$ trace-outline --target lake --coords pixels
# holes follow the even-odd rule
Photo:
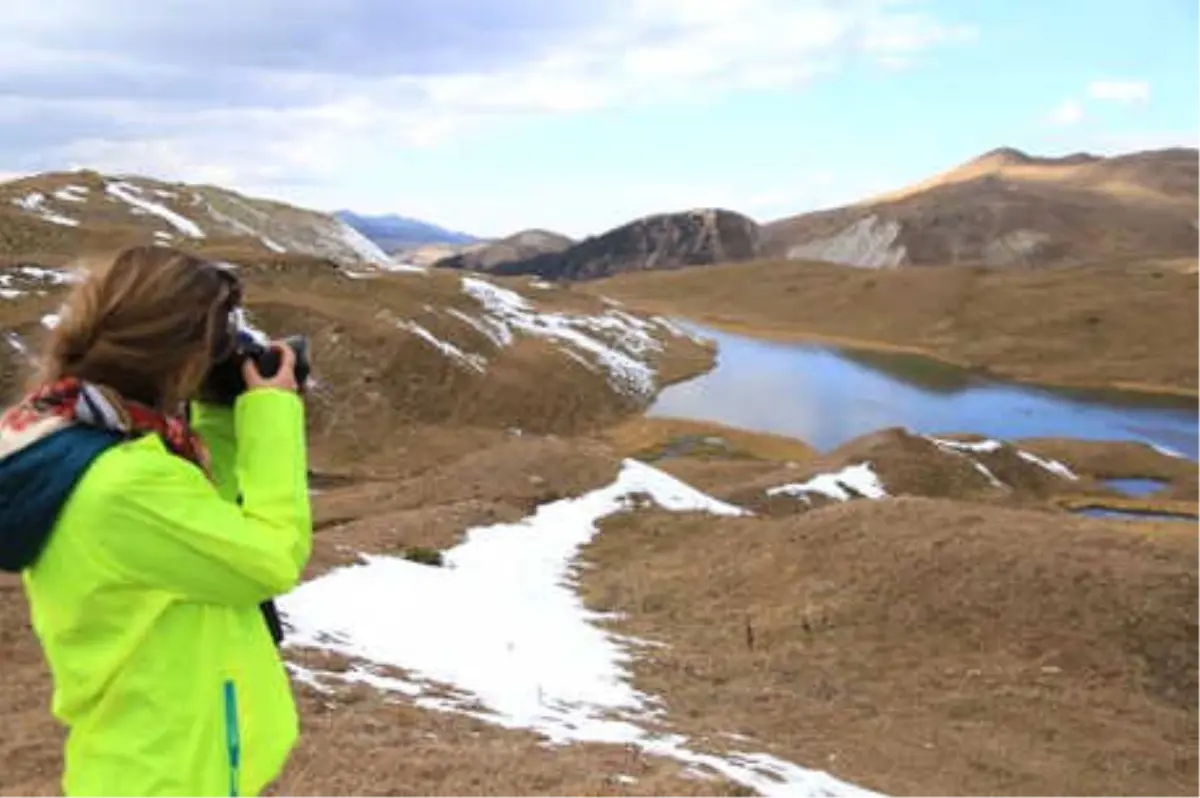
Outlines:
[[[964,432],[1006,439],[1049,436],[1099,440],[1130,440],[1148,443],[1197,460],[1199,426],[1196,399],[1115,391],[1047,388],[999,380],[914,355],[858,351],[807,343],[776,342],[729,333],[683,321],[675,322],[689,331],[712,340],[719,346],[715,369],[694,379],[665,388],[647,413],[652,416],[698,419],[799,438],[825,452],[868,432],[897,425],[924,434]]]

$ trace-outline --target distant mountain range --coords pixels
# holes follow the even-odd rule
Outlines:
[[[654,215],[635,220],[598,236],[590,237],[576,243],[565,237],[537,230],[531,246],[524,247],[525,254],[518,254],[522,248],[491,246],[480,252],[473,252],[436,262],[438,266],[474,269],[503,275],[534,274],[548,279],[565,280],[593,279],[628,271],[668,269],[750,259],[759,254],[759,227],[752,219],[728,210],[708,208],[682,212]]]
[[[440,244],[463,245],[474,243],[480,239],[462,232],[454,231],[423,221],[394,214],[376,215],[362,215],[349,210],[338,210],[332,215],[356,230],[388,253],[424,244]]]
[[[1118,259],[1194,257],[1197,250],[1197,149],[1173,148],[1108,157],[1080,154],[1042,159],[1011,148],[1000,148],[909,187],[846,206],[807,213],[762,224],[729,210],[712,208],[648,216],[568,245],[560,238],[553,247],[476,247],[437,261],[436,266],[479,270],[505,275],[532,274],[551,279],[574,280],[596,278],[627,271],[656,270],[760,259],[824,261],[865,268],[891,268],[915,266],[1018,266],[1081,263]]]
[[[1045,159],[1002,147],[906,188],[848,205],[761,223],[727,208],[705,208],[646,216],[579,240],[536,228],[491,241],[399,215],[368,216],[344,210],[328,214],[210,186],[190,185],[131,175],[112,176],[86,170],[40,174],[0,183],[0,259],[55,263],[123,241],[185,245],[215,257],[280,261],[310,258],[347,265],[391,267],[397,261],[505,275],[528,274],[554,280],[586,280],[628,271],[657,270],[761,259],[830,262],[865,268],[898,268],[918,266],[1030,266],[1164,258],[1195,258],[1198,240],[1197,149],[1173,148],[1106,157],[1080,154]]]

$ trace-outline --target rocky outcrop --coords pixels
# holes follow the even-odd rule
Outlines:
[[[760,254],[760,232],[757,223],[745,216],[724,209],[704,209],[692,211],[651,216],[634,221],[600,235],[586,239],[562,251],[545,253],[529,258],[504,262],[491,267],[490,271],[499,274],[530,274],[556,280],[581,280],[599,278],[621,272],[668,269],[750,259]]]

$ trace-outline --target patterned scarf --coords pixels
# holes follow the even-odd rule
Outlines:
[[[202,441],[184,419],[168,415],[142,404],[127,400],[114,390],[105,386],[68,377],[37,389],[4,413],[0,420],[0,451],[1,457],[72,424],[82,424],[107,430],[128,438],[149,433],[157,434],[172,453],[191,461],[208,474],[208,453]]]

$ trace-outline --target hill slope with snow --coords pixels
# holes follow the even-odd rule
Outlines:
[[[111,247],[129,243],[158,243],[218,255],[240,252],[270,257],[293,255],[325,259],[344,265],[386,267],[392,260],[383,250],[348,224],[327,214],[270,200],[250,197],[220,187],[166,182],[132,175],[109,176],[90,171],[42,174],[0,183],[0,257],[10,260],[30,260],[46,263],[62,263],[90,249]]]

